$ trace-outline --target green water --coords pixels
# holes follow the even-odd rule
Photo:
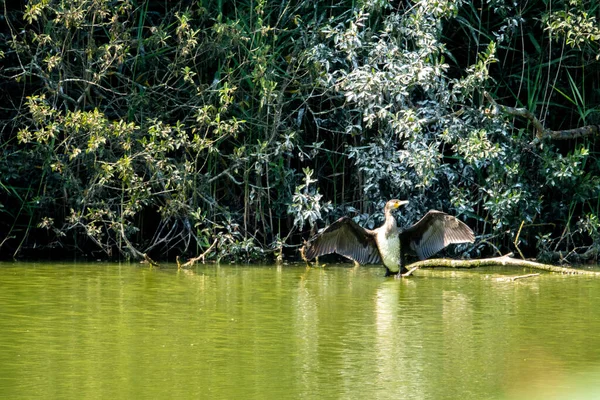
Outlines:
[[[0,399],[242,399],[468,399],[597,398],[600,393],[600,279],[547,274],[514,282],[497,282],[502,270],[454,272],[422,271],[408,280],[383,279],[383,268],[335,266],[308,270],[303,266],[200,266],[188,272],[169,268],[153,269],[133,264],[74,264],[62,265],[0,263]],[[526,272],[510,269],[512,276]]]

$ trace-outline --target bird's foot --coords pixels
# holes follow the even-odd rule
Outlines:
[[[404,276],[403,273],[406,272],[406,269],[401,269],[397,272],[393,272],[389,270],[386,266],[386,272],[385,277],[393,277],[396,279],[400,279]]]

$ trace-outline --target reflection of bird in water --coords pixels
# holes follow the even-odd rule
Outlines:
[[[431,210],[415,224],[399,232],[392,210],[408,203],[409,201],[389,200],[384,207],[385,221],[381,227],[373,230],[366,229],[360,226],[347,216],[341,218],[311,238],[303,247],[301,251],[303,257],[306,261],[325,254],[337,253],[362,264],[382,264],[387,268],[386,276],[393,274],[405,272],[405,251],[409,248],[413,250],[421,260],[430,257],[450,244],[455,243],[474,242],[474,232],[465,224],[454,217],[439,211]]]

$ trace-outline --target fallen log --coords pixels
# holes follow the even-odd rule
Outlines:
[[[513,266],[541,270],[558,273],[572,275],[583,275],[600,277],[600,271],[593,271],[555,266],[532,261],[512,258],[513,253],[499,257],[468,260],[444,259],[429,259],[413,263],[407,266],[408,272],[402,275],[404,277],[410,276],[416,270],[424,268],[463,268],[467,269],[490,266]]]

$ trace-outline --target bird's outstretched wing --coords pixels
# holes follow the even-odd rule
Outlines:
[[[474,233],[466,224],[454,217],[440,211],[431,210],[416,223],[400,233],[401,248],[405,249],[409,247],[414,250],[421,260],[428,258],[441,250],[450,244],[455,243],[474,242]]]
[[[312,237],[304,246],[301,251],[304,259],[309,260],[322,255],[333,253],[339,254],[356,261],[361,264],[381,264],[381,259],[375,239],[375,233],[360,226],[348,217],[342,217],[319,233]]]

